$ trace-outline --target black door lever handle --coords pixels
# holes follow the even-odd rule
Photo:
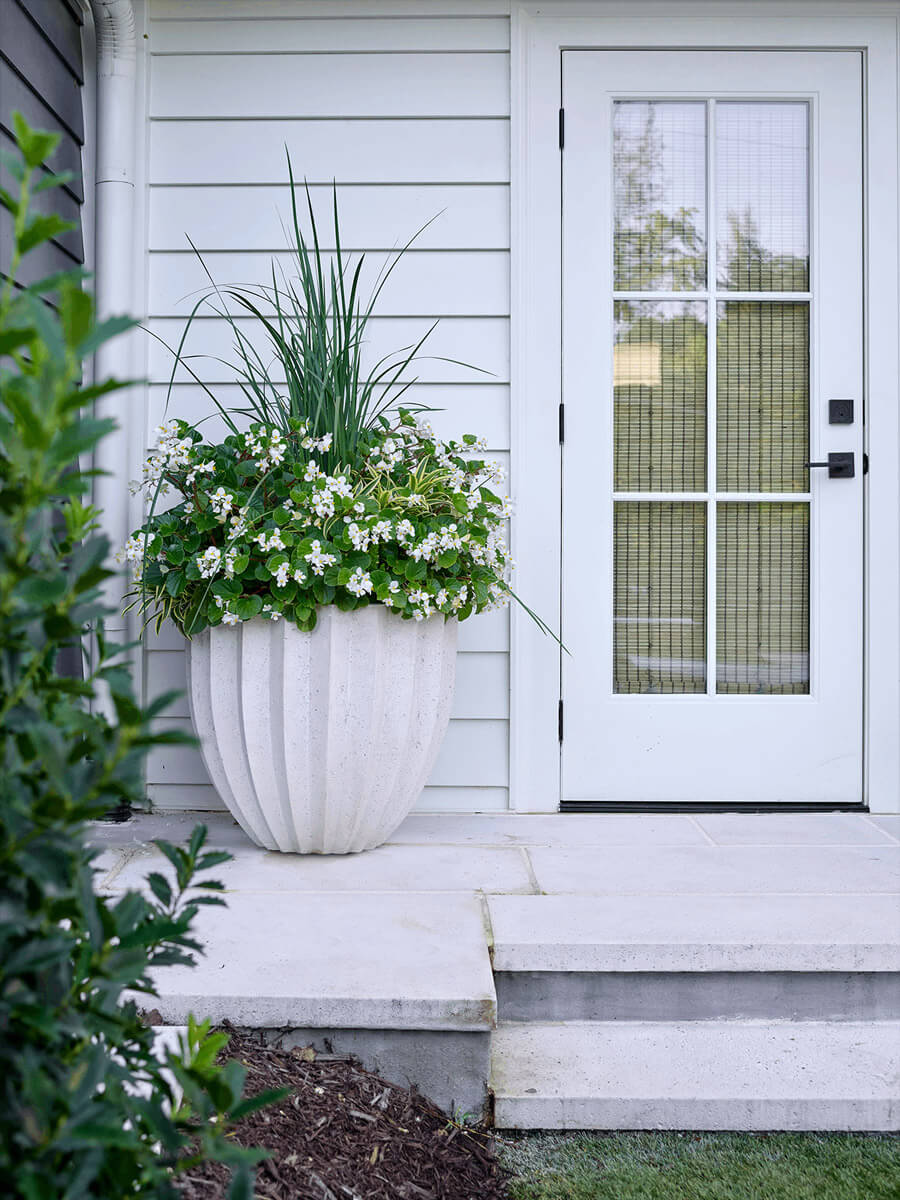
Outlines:
[[[855,460],[853,452],[833,452],[828,454],[827,462],[807,462],[803,464],[805,468],[827,468],[829,478],[853,478],[855,474]]]

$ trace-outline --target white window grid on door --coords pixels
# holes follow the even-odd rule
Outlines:
[[[705,691],[694,693],[668,693],[657,696],[662,701],[696,702],[710,696],[731,703],[755,699],[754,694],[717,692],[717,506],[722,503],[806,504],[809,509],[809,691],[801,694],[764,693],[766,700],[784,703],[808,702],[815,692],[815,632],[818,589],[814,586],[815,566],[813,554],[815,509],[810,488],[795,492],[729,491],[718,489],[717,395],[718,391],[717,337],[719,304],[728,302],[808,304],[809,376],[808,384],[809,430],[807,457],[812,462],[816,435],[815,281],[817,268],[814,169],[815,137],[815,96],[806,95],[729,95],[728,103],[770,103],[801,102],[807,105],[807,208],[809,227],[809,288],[804,291],[752,291],[727,289],[719,285],[716,167],[716,110],[718,99],[707,94],[669,96],[645,92],[617,94],[610,103],[642,101],[653,103],[701,101],[705,104],[706,165],[705,178],[706,288],[701,290],[612,290],[613,309],[617,301],[703,303],[706,310],[706,489],[694,491],[611,490],[611,503],[702,503],[706,512],[705,543],[706,588],[705,593],[706,654]],[[609,279],[614,281],[614,238],[608,229]],[[622,692],[616,697],[624,701],[653,699],[651,694]],[[609,452],[613,453],[615,407],[610,405]],[[614,194],[614,162],[610,162],[610,194]]]

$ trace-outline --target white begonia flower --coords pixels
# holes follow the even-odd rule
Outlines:
[[[257,535],[254,539],[263,551],[269,551],[281,549],[285,549],[285,545],[281,537],[281,532],[279,527],[277,527],[268,532],[264,531]]]
[[[327,452],[331,447],[333,439],[332,434],[328,433],[319,438],[317,443],[318,449],[322,452]]]
[[[226,578],[232,579],[234,575],[234,564],[237,553],[235,549],[229,549],[225,551],[224,560],[224,570]]]
[[[220,569],[222,561],[222,552],[218,547],[212,546],[205,551],[203,555],[197,558],[196,562],[201,578],[211,579],[217,574]]]
[[[294,570],[292,577],[297,584],[304,584],[307,580],[306,574],[299,568]]]
[[[454,523],[448,526],[443,526],[440,531],[439,540],[439,545],[441,550],[456,549],[460,549],[462,545],[462,540],[459,534],[457,525]]]
[[[400,586],[398,580],[392,579],[388,585],[388,591],[395,594],[400,591]]]
[[[326,479],[326,487],[335,495],[344,498],[348,498],[354,493],[344,474],[336,477],[330,477]]]
[[[355,549],[359,551],[363,551],[367,549],[370,541],[370,534],[368,530],[360,528],[354,521],[348,525],[347,532]]]
[[[514,509],[513,502],[508,496],[503,499],[499,515],[505,518],[512,517]]]
[[[370,575],[360,567],[357,567],[352,574],[346,585],[347,590],[358,597],[364,594],[372,592],[373,586]]]
[[[306,467],[304,475],[304,481],[311,482],[325,475],[313,459],[310,459]]]
[[[405,518],[396,524],[395,533],[396,539],[401,545],[405,545],[415,534],[415,528],[412,523]]]
[[[423,496],[417,493],[411,493],[406,499],[406,504],[411,507],[414,507],[424,505],[426,502]]]
[[[290,572],[290,567],[288,563],[285,563],[280,565],[277,569],[275,577],[277,587],[285,587],[288,581]]]
[[[335,505],[333,493],[326,489],[319,489],[314,492],[311,501],[311,507],[319,518],[323,520],[335,515]]]
[[[132,569],[132,578],[134,582],[138,582],[142,579],[145,543],[145,538],[132,536],[128,538],[123,548],[118,551],[115,556],[116,561],[121,564],[130,564]]]
[[[311,568],[316,575],[323,576],[326,566],[333,565],[336,561],[336,557],[332,554],[323,552],[320,541],[316,540],[312,542],[311,551],[305,557],[306,561],[309,562]]]
[[[447,604],[449,596],[446,590],[442,588],[437,594],[435,598],[435,603],[438,608],[441,608]]]
[[[380,541],[386,540],[391,537],[392,531],[392,526],[390,522],[386,520],[380,520],[374,524],[369,532],[373,543],[377,543]]]
[[[276,608],[275,608],[270,604],[265,604],[262,610],[263,614],[267,616],[270,620],[275,621],[281,619],[282,613]]]
[[[361,515],[365,513],[365,502],[359,501],[353,505],[353,509],[356,513]]]
[[[234,502],[234,495],[226,492],[225,488],[220,486],[210,497],[210,505],[213,511],[220,521],[224,521],[232,509]]]
[[[439,541],[438,534],[432,531],[419,543],[411,550],[411,557],[417,561],[424,558],[427,562],[433,560],[439,548]]]
[[[224,610],[222,617],[222,623],[225,625],[234,625],[239,623],[240,619],[237,615],[229,610]]]

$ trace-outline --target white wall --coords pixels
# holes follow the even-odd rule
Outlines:
[[[149,0],[147,11],[147,138],[145,206],[147,226],[146,312],[151,330],[175,345],[193,292],[205,282],[186,239],[193,239],[218,282],[263,282],[271,253],[283,250],[289,209],[284,146],[290,150],[296,176],[308,178],[326,226],[331,180],[339,184],[344,244],[377,260],[437,213],[441,213],[408,255],[383,294],[373,340],[383,351],[408,344],[440,317],[430,353],[465,360],[493,373],[482,376],[442,362],[422,362],[415,398],[446,409],[432,419],[442,433],[482,432],[507,466],[509,445],[509,22],[504,16],[415,16],[424,7],[401,3],[372,17],[365,5],[302,3]],[[447,740],[420,809],[497,810],[508,805],[509,615],[497,612],[463,624],[455,706]],[[163,809],[219,807],[196,751],[177,748],[152,755],[147,773],[150,798]],[[147,697],[186,684],[182,640],[172,629],[148,640],[144,672]],[[163,415],[171,359],[161,345],[148,338],[146,440]],[[228,338],[221,320],[200,321],[187,352],[227,354]],[[178,384],[167,415],[197,418],[209,407],[196,385]],[[208,361],[201,372],[226,404],[235,394],[227,368]],[[191,730],[184,699],[172,711],[171,724]]]

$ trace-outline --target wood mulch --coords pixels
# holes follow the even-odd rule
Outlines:
[[[266,1147],[272,1155],[257,1166],[256,1200],[507,1200],[507,1175],[495,1157],[490,1134],[476,1128],[461,1126],[413,1089],[391,1084],[344,1058],[316,1054],[310,1049],[281,1050],[263,1044],[258,1036],[229,1030],[231,1040],[224,1056],[241,1060],[247,1071],[246,1096],[271,1088],[290,1088],[290,1096],[246,1118],[235,1128],[235,1141],[244,1146]],[[223,1200],[230,1172],[219,1164],[204,1164],[179,1180],[183,1200]]]

